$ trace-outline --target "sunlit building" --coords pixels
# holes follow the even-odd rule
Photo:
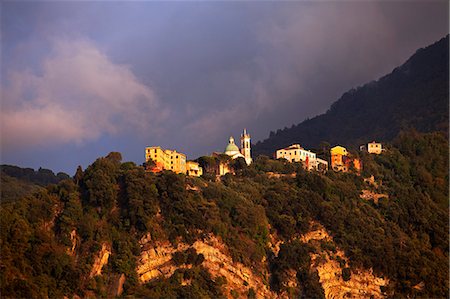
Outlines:
[[[234,137],[230,136],[228,145],[226,147],[224,153],[225,154],[231,157],[233,160],[239,158],[239,157],[244,158],[248,166],[252,163],[251,152],[251,143],[250,134],[247,133],[246,129],[244,129],[240,139],[241,143],[241,149],[235,144]]]
[[[306,150],[298,144],[294,144],[290,146],[276,151],[276,159],[284,158],[290,162],[300,162],[304,163],[307,170],[316,169],[317,165],[317,161],[316,154],[308,150]]]
[[[331,156],[331,166],[333,170],[338,171],[342,171],[346,172],[348,170],[345,164],[345,160],[347,159],[348,152],[346,148],[341,146],[336,146],[330,149]]]
[[[331,156],[331,166],[333,170],[338,171],[346,172],[353,167],[356,171],[360,172],[362,168],[362,165],[360,160],[351,156],[348,152],[346,148],[341,146],[336,146],[330,149]]]
[[[316,157],[316,164],[315,169],[318,171],[322,172],[326,172],[328,169],[328,161],[325,160],[318,157]]]
[[[170,170],[176,173],[186,173],[186,155],[175,150],[163,149],[158,146],[153,147],[146,147],[145,151],[146,153],[146,162],[152,160],[155,164],[150,170],[153,172],[159,172],[163,170]]]
[[[361,145],[360,147],[360,151],[367,151],[368,153],[375,154],[381,154],[383,150],[381,143],[378,143],[374,141],[367,144]]]
[[[202,167],[199,166],[199,163],[192,161],[187,161],[186,164],[186,174],[190,176],[194,176],[198,177],[202,175],[203,173]]]

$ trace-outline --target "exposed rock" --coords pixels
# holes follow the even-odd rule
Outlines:
[[[98,275],[101,275],[101,273],[103,266],[107,264],[111,251],[110,247],[105,243],[102,243],[102,248],[95,258],[90,274],[91,278]]]
[[[196,241],[193,245],[198,254],[203,254],[205,258],[203,264],[208,270],[213,277],[224,276],[227,281],[225,294],[229,295],[231,290],[234,290],[243,295],[247,292],[249,288],[253,288],[255,291],[258,298],[277,298],[276,294],[270,291],[263,279],[260,275],[256,275],[247,267],[240,263],[233,262],[231,257],[226,254],[227,252],[226,246],[217,238],[215,236],[211,236],[207,241]]]
[[[375,180],[374,176],[372,175],[368,178],[364,178],[364,182],[368,183],[368,184],[373,186],[377,188],[378,186],[377,182]]]
[[[137,270],[140,282],[144,283],[159,277],[169,277],[179,268],[185,268],[190,266],[176,267],[172,261],[172,255],[177,251],[183,251],[191,247],[195,249],[198,254],[203,254],[204,258],[203,265],[210,273],[213,278],[222,276],[226,278],[225,294],[231,298],[230,291],[232,290],[236,291],[243,296],[248,292],[249,288],[254,288],[258,298],[277,298],[276,294],[270,291],[266,283],[261,276],[254,274],[251,269],[240,263],[234,262],[228,254],[227,248],[219,239],[214,236],[210,236],[207,240],[199,240],[190,246],[183,243],[179,243],[176,249],[169,243],[161,243],[156,246],[145,249],[145,244],[143,244],[140,258],[138,263]],[[183,283],[191,283],[187,281]]]
[[[268,245],[269,249],[273,252],[275,256],[278,256],[278,252],[279,254],[281,244],[283,244],[283,241],[280,240],[277,235],[276,232],[273,232],[269,234],[269,240]]]
[[[53,229],[56,218],[60,215],[63,210],[63,205],[60,203],[56,203],[53,207],[52,215],[53,215],[51,220],[43,223],[43,226],[45,230],[49,231]]]
[[[302,242],[307,243],[311,240],[319,240],[332,241],[332,239],[324,228],[319,224],[315,222],[314,221],[311,225],[311,231],[301,236],[300,239]]]
[[[270,172],[266,172],[266,174],[267,174],[269,178],[278,178],[285,177],[294,178],[296,177],[296,173],[286,174]]]
[[[388,198],[390,197],[386,194],[380,193],[376,193],[372,191],[368,190],[362,190],[362,194],[360,194],[360,198],[367,200],[371,200],[372,201],[377,205],[380,198]]]
[[[424,289],[425,285],[425,284],[423,281],[421,282],[420,283],[413,286],[413,289],[415,289],[419,291],[422,291]]]
[[[201,189],[197,186],[192,186],[188,184],[187,183],[185,189],[189,191],[194,191],[199,192],[200,190]]]
[[[121,274],[115,274],[111,275],[108,290],[108,298],[112,298],[120,296],[123,292],[123,286],[125,282],[126,278],[126,277],[123,273]]]
[[[371,269],[367,270],[361,269],[351,272],[351,276],[348,281],[344,281],[342,277],[342,270],[341,263],[337,260],[341,260],[344,265],[348,262],[343,251],[336,247],[336,252],[320,250],[321,254],[311,254],[311,267],[316,269],[319,275],[320,281],[324,290],[326,298],[384,298],[385,296],[381,291],[380,287],[387,285],[389,281],[384,278],[375,276]],[[322,226],[318,223],[314,223],[310,226],[316,228],[300,238],[304,242],[317,241],[321,240],[329,242],[333,242],[332,238]]]
[[[142,237],[139,241],[140,246],[142,247],[147,244],[151,242],[152,238],[151,239],[151,235],[149,231],[147,234]]]
[[[171,262],[173,253],[177,251],[177,249],[172,247],[168,241],[157,246],[144,249],[146,246],[142,243],[143,249],[141,252],[140,258],[138,262],[137,273],[141,282],[144,283],[159,277],[162,276],[166,277],[170,277],[174,273],[177,268]],[[181,249],[180,245],[178,249]]]
[[[296,289],[298,285],[298,281],[296,275],[297,275],[297,271],[291,269],[287,271],[286,275],[288,278],[284,283],[285,287],[292,288]]]
[[[71,248],[68,248],[67,250],[67,254],[71,256],[73,256],[74,255],[77,244],[77,233],[75,229],[73,229],[70,234],[70,239],[72,244]]]

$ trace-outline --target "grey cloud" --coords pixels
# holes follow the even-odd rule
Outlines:
[[[102,134],[116,134],[130,127],[142,132],[155,126],[168,115],[151,88],[141,83],[130,70],[128,66],[114,64],[89,40],[55,40],[52,53],[43,61],[41,74],[36,74],[30,71],[18,71],[11,74],[9,86],[3,90],[3,105],[1,113],[2,147],[12,149],[24,146],[39,146],[65,143],[72,144],[98,139]]]
[[[92,39],[111,65],[128,72],[127,78],[132,82],[132,103],[127,101],[101,100],[122,92],[113,84],[99,80],[98,87],[90,87],[89,97],[96,103],[85,102],[93,113],[83,112],[82,123],[93,121],[97,129],[86,133],[92,145],[97,141],[108,143],[96,147],[107,148],[112,144],[126,144],[135,162],[142,161],[142,148],[146,145],[159,145],[176,148],[187,153],[190,158],[224,148],[230,134],[236,135],[246,126],[255,141],[268,137],[269,131],[288,126],[323,112],[345,91],[386,74],[406,60],[418,48],[428,45],[448,33],[448,1],[421,2],[417,1],[303,1],[160,2],[139,2],[52,2],[19,4],[10,2],[7,7],[18,6],[2,19],[3,57],[2,73],[23,64],[19,61],[26,56],[26,64],[41,62],[46,49],[41,40],[49,37],[80,36]],[[70,87],[69,97],[62,101],[63,91],[52,87],[53,105],[41,105],[36,98],[42,98],[38,88],[25,96],[29,99],[20,102],[32,116],[61,114],[67,136],[82,136],[78,131],[71,132],[68,127],[86,132],[83,126],[69,127],[72,115],[62,115],[77,103],[71,98],[79,98],[78,89],[84,94],[88,85],[73,86],[64,81],[61,86]],[[42,85],[42,77],[33,67],[28,76],[23,70],[14,82],[27,86]],[[17,114],[18,109],[13,102],[2,103],[16,119],[27,116]],[[99,114],[102,106],[111,106],[112,112],[105,118],[91,116]],[[100,134],[111,134],[124,127],[113,140],[97,139]],[[29,49],[17,55],[18,43]],[[48,135],[58,134],[48,130]],[[32,28],[29,32],[22,28]]]

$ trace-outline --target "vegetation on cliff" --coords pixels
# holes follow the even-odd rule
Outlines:
[[[84,171],[78,169],[74,177],[36,190],[10,201],[2,201],[0,225],[1,243],[1,293],[4,298],[69,297],[74,295],[104,297],[111,296],[112,278],[124,273],[126,278],[122,296],[180,298],[238,296],[236,292],[224,293],[225,278],[212,277],[203,263],[203,257],[190,251],[174,254],[173,262],[181,267],[169,278],[162,277],[140,285],[136,272],[137,260],[141,251],[140,239],[149,234],[152,242],[166,242],[191,244],[212,234],[224,241],[233,260],[249,267],[257,275],[265,278],[272,291],[307,298],[325,296],[317,275],[312,269],[310,254],[319,250],[299,241],[299,237],[309,231],[312,220],[322,224],[349,259],[346,277],[355,269],[372,268],[375,274],[389,277],[390,284],[382,291],[396,297],[417,296],[442,298],[448,295],[448,140],[440,133],[423,134],[412,131],[402,133],[387,147],[387,151],[380,156],[361,154],[364,167],[362,175],[329,172],[325,174],[304,171],[300,165],[258,157],[251,166],[238,169],[235,175],[226,175],[218,181],[211,177],[193,178],[168,172],[158,174],[146,173],[142,167],[130,162],[121,163],[121,154],[113,153],[98,159]],[[100,276],[89,277],[96,255],[107,244],[112,253]],[[376,203],[359,197],[363,188],[389,195]],[[274,234],[282,242],[279,252],[274,252],[270,247]],[[289,273],[295,273],[295,288],[288,284]],[[245,295],[253,297],[256,291],[250,288]]]

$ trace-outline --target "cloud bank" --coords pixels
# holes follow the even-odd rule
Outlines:
[[[127,130],[140,131],[152,130],[155,124],[163,120],[167,114],[152,89],[141,83],[128,66],[115,64],[91,42],[85,39],[59,40],[54,42],[51,53],[43,62],[39,73],[28,70],[11,72],[8,78],[9,84],[2,91],[1,129],[2,141],[2,148],[12,149],[25,146],[40,146],[69,143],[80,144],[100,137],[104,134],[116,134]]]

